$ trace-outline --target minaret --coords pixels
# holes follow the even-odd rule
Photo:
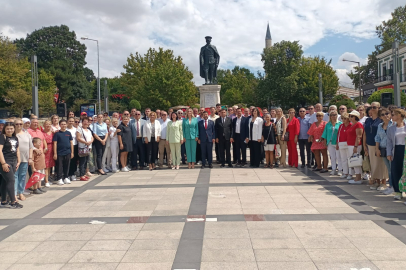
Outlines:
[[[265,41],[265,48],[269,48],[272,47],[272,40],[269,26],[269,22],[268,22],[266,34]]]

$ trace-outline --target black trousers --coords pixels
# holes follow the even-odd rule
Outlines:
[[[71,159],[69,169],[69,176],[73,176],[75,173],[77,169],[78,157],[78,145],[74,145],[74,157]]]
[[[250,145],[250,165],[254,167],[259,167],[261,159],[261,148],[262,144],[260,142],[253,140],[251,140],[249,141]]]
[[[391,164],[391,169],[392,185],[394,189],[394,192],[400,192],[399,187],[399,182],[402,176],[403,172],[403,163],[404,159],[405,147],[404,145],[395,145],[394,154],[392,158],[393,158]]]
[[[234,156],[234,160],[235,162],[245,164],[246,162],[246,144],[243,139],[242,140],[239,133],[237,133],[235,134],[234,135],[233,152]]]
[[[137,160],[138,162],[137,154],[139,157],[139,163],[140,167],[144,167],[145,159],[144,161],[145,155],[144,149],[145,151],[144,144],[145,145],[142,140],[142,138],[140,138],[136,140],[136,141],[133,145],[133,151],[131,154],[131,166],[133,167],[137,167],[138,169]]]
[[[218,143],[215,143],[215,147],[216,161],[220,161],[219,152]]]
[[[58,155],[57,157],[57,161],[56,161],[58,165],[57,168],[58,168],[57,175],[57,179],[59,180],[63,179],[68,178],[69,174],[68,175],[70,164],[71,154],[67,154],[69,155],[64,155],[62,156]]]
[[[198,142],[196,145],[196,163],[200,161],[202,156],[202,153],[201,146]]]
[[[311,150],[311,162],[310,160],[309,164],[314,165],[315,163],[315,157],[313,152]],[[309,142],[309,146],[311,149],[312,143],[312,142]]]
[[[219,138],[218,147],[219,155],[221,163],[223,166],[227,162],[228,165],[232,165],[231,162],[231,155],[230,151],[231,145],[230,140],[226,140],[223,136],[222,138]]]
[[[151,137],[151,141],[147,143],[148,155],[149,159],[146,161],[150,164],[155,164],[156,159],[158,151],[158,142],[155,141],[155,137]]]
[[[205,166],[206,164],[206,158],[209,166],[210,165],[212,164],[212,158],[213,160],[212,153],[213,144],[211,141],[203,142],[201,140],[200,149],[201,147],[201,151],[202,165]]]
[[[312,157],[312,153],[310,149],[311,147],[310,141],[309,143],[307,139],[299,139],[298,141],[299,145],[301,161],[301,164],[305,164],[310,165],[311,163]],[[306,161],[305,157],[307,156],[307,163],[304,161]],[[305,155],[305,148],[306,150],[306,154],[308,155]]]
[[[6,162],[9,166],[9,172],[4,172],[2,166],[0,166],[0,172],[2,176],[2,180],[0,190],[2,203],[3,201],[4,203],[7,199],[7,194],[9,195],[11,202],[15,202],[16,201],[15,194],[15,174],[17,162],[17,160],[13,161],[7,161],[6,159]]]
[[[89,156],[84,156],[86,157],[79,157],[79,165],[80,177],[84,176],[86,173],[87,166],[88,162]]]
[[[96,157],[97,166],[99,170],[103,168],[102,163],[102,159],[105,149],[106,146],[102,144],[99,140],[95,140],[95,145],[96,149],[97,159]],[[99,136],[100,139],[104,140],[105,136]]]

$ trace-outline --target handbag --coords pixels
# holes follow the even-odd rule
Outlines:
[[[362,156],[359,155],[359,154],[355,154],[349,158],[348,161],[348,166],[349,168],[360,167],[363,165],[363,160]]]
[[[290,132],[286,131],[284,136],[283,137],[283,141],[289,141],[289,133]]]
[[[370,172],[371,170],[370,165],[370,161],[368,156],[364,156],[364,158],[362,164],[363,171]]]
[[[276,158],[280,158],[281,154],[281,149],[279,144],[276,144],[275,147],[275,156]]]
[[[387,151],[386,150],[388,149],[379,147],[380,153],[381,153],[381,157],[382,157],[386,158],[387,156]]]
[[[85,147],[81,148],[79,146],[78,151],[78,156],[80,157],[84,157],[89,156],[90,152],[89,146],[86,145]],[[82,129],[82,134],[85,141],[87,142],[86,137],[85,138],[83,131],[83,127]]]

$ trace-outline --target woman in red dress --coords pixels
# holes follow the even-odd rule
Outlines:
[[[46,175],[45,178],[45,182],[48,183],[49,176],[51,172],[51,168],[55,166],[55,162],[53,158],[54,153],[53,150],[53,141],[52,143],[54,133],[52,130],[52,126],[50,121],[46,120],[44,123],[44,127],[43,134],[46,141],[48,150],[45,154],[45,159],[46,167],[45,171]]]
[[[327,147],[325,143],[321,139],[325,126],[327,122],[323,121],[324,113],[322,112],[317,112],[316,114],[317,120],[316,122],[312,124],[308,132],[308,135],[310,135],[310,140],[312,143],[311,149],[315,156],[317,167],[317,169],[313,169],[313,171],[320,171],[320,173],[323,173],[328,171],[328,162]],[[321,162],[321,157],[320,153],[322,154],[323,158],[323,168]]]
[[[287,127],[286,132],[289,132],[289,140],[287,143],[289,156],[288,157],[288,165],[291,167],[298,167],[298,156],[297,147],[298,137],[300,130],[300,124],[299,120],[295,117],[295,109],[291,108],[290,110],[289,108],[289,118],[287,121]]]

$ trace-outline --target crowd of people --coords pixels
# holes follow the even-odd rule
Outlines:
[[[189,108],[183,111],[145,109],[143,118],[140,110],[124,111],[121,115],[115,111],[111,117],[106,113],[89,117],[85,111],[78,118],[70,111],[66,121],[54,115],[40,126],[38,117],[34,115],[29,118],[0,120],[1,207],[21,208],[26,194],[43,194],[51,184],[64,185],[76,181],[88,181],[94,172],[100,175],[146,169],[151,170],[167,168],[178,171],[182,162],[192,169],[199,164],[201,169],[213,168],[214,155],[220,167],[247,167],[247,147],[250,154],[249,164],[250,168],[259,168],[262,163],[264,168],[285,167],[299,167],[299,153],[302,167],[321,173],[329,172],[347,180],[349,184],[361,184],[363,180],[368,180],[369,187],[388,195],[393,193],[396,200],[401,200],[405,190],[406,174],[403,170],[406,138],[405,111],[393,106],[386,108],[376,102],[359,106],[348,113],[346,106],[330,106],[327,113],[323,113],[321,104],[298,109],[289,109],[286,117],[281,108],[262,109],[262,117],[257,107],[241,108],[234,106],[224,110],[219,103],[210,109],[210,113],[203,108]],[[34,172],[43,173],[44,180],[33,185],[30,190],[25,190],[26,181]]]

